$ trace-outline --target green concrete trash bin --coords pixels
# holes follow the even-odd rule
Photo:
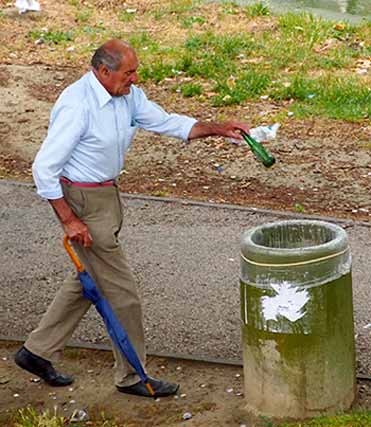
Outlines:
[[[351,256],[346,232],[339,226],[322,221],[306,220],[293,220],[270,223],[245,231],[241,241],[241,278],[240,285],[246,407],[250,412],[271,417],[283,417],[302,418],[349,409],[355,398],[356,379],[351,269]]]

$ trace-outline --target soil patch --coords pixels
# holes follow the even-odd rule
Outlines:
[[[214,427],[238,426],[244,423],[253,426],[267,426],[265,419],[250,419],[244,411],[243,381],[243,371],[241,367],[227,365],[153,357],[148,358],[148,369],[151,375],[182,384],[177,398],[162,398],[157,401],[125,395],[118,392],[113,385],[112,372],[113,359],[110,352],[93,350],[67,349],[61,362],[58,367],[62,372],[66,372],[75,376],[75,382],[71,387],[57,388],[50,387],[30,374],[19,369],[13,362],[13,356],[20,344],[0,341],[1,356],[0,367],[0,421],[3,427],[12,427],[11,419],[16,410],[30,405],[40,411],[48,410],[69,418],[79,410],[84,410],[92,420],[101,420],[103,411],[105,419],[117,419],[120,425],[134,427],[176,427],[184,424],[183,414],[190,413],[193,417],[186,422],[189,427]],[[359,381],[357,399],[354,409],[371,409],[371,389],[369,381]]]
[[[312,213],[369,220],[371,212],[371,154],[369,142],[371,138],[371,126],[367,123],[349,123],[322,119],[310,120],[293,120],[282,125],[276,140],[266,144],[278,161],[272,169],[266,169],[256,161],[246,145],[237,146],[219,138],[209,138],[185,144],[176,140],[139,131],[127,156],[126,168],[121,177],[121,189],[126,192],[147,194],[159,196],[170,196],[308,213]],[[85,70],[43,65],[7,65],[0,67],[0,94],[3,101],[0,107],[0,178],[31,180],[31,163],[46,134],[51,108],[58,94]],[[145,89],[149,97],[164,106],[167,110],[194,116],[202,120],[223,120],[237,118],[253,125],[264,124],[264,118],[259,123],[257,117],[276,106],[265,102],[237,107],[214,108],[192,103],[169,90],[165,82],[159,86],[148,85]]]

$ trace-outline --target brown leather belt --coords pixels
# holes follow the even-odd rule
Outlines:
[[[88,188],[93,188],[102,187],[115,186],[116,184],[116,180],[110,180],[98,183],[88,182],[74,182],[65,177],[61,176],[59,181],[68,185],[73,186]]]

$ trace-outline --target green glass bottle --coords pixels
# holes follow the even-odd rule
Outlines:
[[[275,158],[266,150],[262,144],[257,141],[248,134],[242,131],[242,135],[245,141],[258,160],[262,162],[265,167],[271,167],[275,162]]]

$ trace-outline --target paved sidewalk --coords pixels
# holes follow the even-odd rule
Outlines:
[[[298,215],[219,205],[167,201],[123,195],[125,210],[125,222],[121,237],[126,247],[143,301],[148,348],[149,352],[184,355],[214,359],[240,360],[239,277],[239,240],[242,232],[252,226],[289,217],[304,218]],[[47,202],[38,199],[32,186],[0,181],[0,282],[0,319],[2,327],[1,335],[11,337],[27,335],[36,325],[62,281],[66,271],[73,268],[62,246],[62,230]],[[363,327],[371,322],[370,306],[371,298],[370,276],[371,244],[371,227],[362,223],[335,221],[346,228],[349,235],[353,258],[353,281],[357,347],[360,372],[371,374],[371,330]],[[94,310],[90,310],[73,337],[75,341],[93,343],[106,343],[104,327]]]

